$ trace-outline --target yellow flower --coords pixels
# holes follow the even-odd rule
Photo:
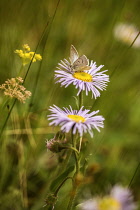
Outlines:
[[[22,46],[25,51],[30,51],[30,48],[28,44],[25,44]]]
[[[42,60],[42,56],[39,54],[35,54],[35,56],[36,60],[40,60],[38,61]]]
[[[28,44],[24,44],[23,46],[23,50],[15,50],[15,53],[18,54],[22,61],[23,66],[24,66],[29,63],[30,63],[31,59],[33,61],[31,62],[36,62],[38,59],[38,61],[42,60],[42,56],[39,54],[34,53],[36,52],[31,52],[30,50],[30,46],[29,48]]]

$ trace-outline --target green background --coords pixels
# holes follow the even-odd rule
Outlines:
[[[133,24],[140,28],[140,15],[139,11],[140,5],[140,0],[104,0],[60,0],[57,8],[57,0],[10,0],[0,1],[0,85],[9,78],[17,76],[21,65],[20,60],[14,51],[21,48],[23,44],[28,44],[34,52],[39,41],[37,52],[43,56],[42,62],[33,63],[30,68],[24,86],[33,93],[32,97],[24,105],[17,101],[1,138],[0,167],[0,209],[5,210],[12,209],[28,209],[37,210],[42,209],[46,195],[49,191],[49,186],[56,174],[57,167],[62,164],[59,155],[53,154],[47,151],[45,144],[46,139],[53,138],[54,133],[57,129],[48,126],[47,115],[49,106],[55,104],[60,107],[66,107],[71,104],[73,108],[76,108],[74,96],[78,93],[72,85],[67,88],[60,87],[60,84],[55,84],[54,77],[54,71],[58,63],[62,59],[69,57],[69,53],[70,45],[73,44],[80,54],[84,54],[91,60],[96,61],[97,66],[104,64],[104,69],[107,69],[110,76],[110,82],[106,91],[101,92],[101,96],[96,101],[91,98],[91,92],[87,98],[84,94],[84,104],[86,108],[94,110],[100,110],[100,114],[105,117],[105,128],[101,130],[101,134],[95,131],[93,140],[87,134],[84,139],[87,145],[87,151],[83,151],[90,165],[99,164],[101,169],[98,173],[91,175],[93,178],[92,182],[83,186],[80,191],[76,203],[89,198],[93,195],[101,195],[107,193],[111,186],[117,184],[121,184],[127,187],[131,183],[131,189],[137,202],[140,198],[140,169],[138,168],[137,172],[132,182],[131,181],[139,162],[140,156],[140,128],[140,49],[132,47],[115,39],[113,32],[115,25],[121,22]],[[59,199],[56,205],[55,209],[65,209],[66,204],[70,189],[70,181],[62,189],[59,194]],[[23,203],[21,197],[21,178],[28,197],[27,207],[23,207]],[[2,127],[8,114],[8,110],[5,106],[1,113],[1,120],[0,125]],[[1,90],[0,97],[1,105],[3,101],[3,94]],[[40,41],[44,28],[46,27],[42,40]],[[26,66],[24,75],[27,72],[28,66]],[[9,105],[11,108],[12,100]]]

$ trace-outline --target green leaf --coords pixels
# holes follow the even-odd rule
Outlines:
[[[56,189],[67,176],[74,170],[75,166],[73,165],[71,166],[63,173],[53,181],[50,187],[50,190],[54,192]]]

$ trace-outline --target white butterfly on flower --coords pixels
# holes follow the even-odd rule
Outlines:
[[[73,45],[71,45],[70,52],[70,58],[69,58],[71,63],[70,67],[72,72],[73,71],[75,72],[79,71],[90,70],[91,68],[89,65],[89,61],[85,55],[79,56],[79,55],[76,49]]]
[[[106,89],[107,84],[109,81],[109,76],[104,73],[108,70],[106,70],[100,71],[103,66],[104,65],[97,66],[95,61],[94,63],[92,59],[89,63],[89,59],[84,55],[80,56],[79,55],[77,51],[73,45],[71,45],[70,50],[70,55],[69,60],[65,59],[61,60],[56,70],[55,71],[55,75],[56,83],[60,83],[61,85],[62,86],[67,87],[71,84],[73,84],[78,91],[77,96],[79,95],[81,91],[85,91],[87,96],[89,91],[91,91],[93,97],[94,95],[95,99],[100,96],[100,91],[102,91]]]

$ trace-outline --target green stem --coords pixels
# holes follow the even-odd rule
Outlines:
[[[76,195],[76,194],[78,187],[75,183],[75,181],[73,181],[73,184],[72,192],[68,205],[67,210],[71,210],[73,207],[74,202]],[[75,162],[76,166],[76,171],[73,176],[73,180],[75,180],[74,179],[79,172],[80,168],[78,157],[76,152],[74,151]],[[77,139],[74,139],[73,130],[72,128],[71,138],[72,140],[72,144],[75,149],[76,147],[76,141],[75,140]]]
[[[7,116],[1,129],[0,134],[0,139],[2,135],[6,125],[8,121],[12,111],[16,103],[17,99],[14,99],[13,104],[12,104]],[[19,77],[20,75],[21,74],[23,69],[23,65],[22,65],[19,72]]]
[[[20,153],[18,161],[19,163],[19,181],[20,189],[21,197],[23,208],[27,208],[26,209],[28,208],[28,203],[27,188],[27,175],[25,165],[25,156],[24,145],[22,140],[21,139],[18,143],[18,145]]]
[[[17,77],[22,77],[23,72],[24,68],[23,64],[22,64],[18,74]]]
[[[81,149],[82,139],[83,137],[81,135],[79,142],[79,154]]]
[[[75,186],[73,182],[73,187],[72,192],[68,205],[67,210],[72,210],[73,208],[74,200],[75,200],[78,188],[78,187],[76,184]]]
[[[77,190],[78,187],[76,186],[77,187],[73,187],[73,189],[71,197],[68,205],[67,210],[72,210],[73,208],[74,201],[76,196]]]
[[[78,173],[79,169],[79,163],[77,155],[77,154],[74,150],[74,154],[76,166],[76,172],[74,173]],[[73,149],[74,147],[76,151],[77,150],[76,147],[76,142],[74,138],[73,131],[72,129],[71,137]]]
[[[73,207],[74,201],[76,197],[77,189],[78,191],[78,185],[74,182],[76,181],[73,181],[73,187],[72,192],[68,205],[67,210],[71,210]],[[75,163],[76,167],[76,171],[73,177],[74,180],[76,176],[78,174],[80,170],[80,165],[79,154],[80,153],[77,154],[74,150]],[[79,95],[79,110],[83,105],[83,91],[81,91]],[[72,143],[73,149],[74,147],[77,151],[76,146],[76,137],[74,140],[73,130],[72,128],[71,139],[72,139]],[[81,147],[82,137],[80,139],[79,152],[80,152]]]
[[[64,149],[70,149],[74,151],[78,154],[79,154],[79,152],[76,148],[72,147],[64,146]]]
[[[15,99],[11,107],[5,120],[0,132],[0,138],[2,136],[4,129],[10,116],[15,104],[17,100],[18,99]]]
[[[81,91],[79,95],[79,110],[83,105],[83,91]]]
[[[63,185],[68,179],[72,179],[73,181],[73,178],[71,177],[66,177],[58,187],[54,193],[54,194],[56,197],[59,191]]]

